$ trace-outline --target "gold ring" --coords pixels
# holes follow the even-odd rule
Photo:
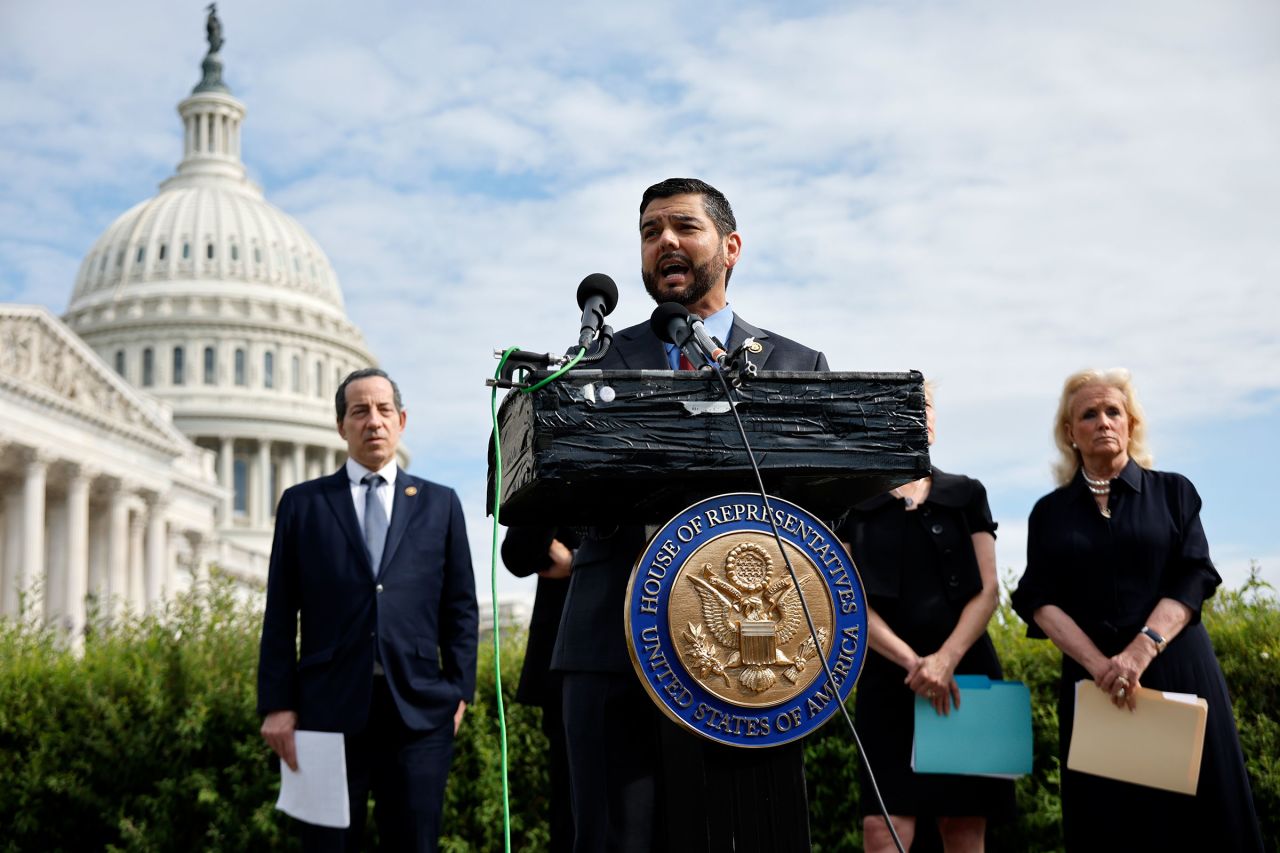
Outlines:
[[[1118,698],[1124,699],[1126,695],[1126,691],[1124,687],[1121,687],[1117,694]]]
[[[1128,679],[1123,676],[1117,677],[1117,680],[1123,687],[1127,687],[1130,683]]]

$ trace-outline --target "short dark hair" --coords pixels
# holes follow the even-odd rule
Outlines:
[[[386,372],[378,368],[371,367],[356,370],[348,374],[342,381],[338,387],[335,396],[335,405],[338,423],[344,420],[347,407],[346,392],[348,385],[355,381],[367,378],[379,377],[387,380],[392,387],[394,404],[397,412],[402,410],[402,400],[400,391],[397,385]]]
[[[669,178],[645,189],[640,205],[640,215],[642,219],[646,209],[653,200],[679,195],[694,194],[702,196],[705,211],[715,224],[718,233],[722,238],[737,230],[736,221],[729,201],[718,189],[699,179],[693,178]]]

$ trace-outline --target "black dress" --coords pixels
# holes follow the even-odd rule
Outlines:
[[[1081,665],[1064,654],[1058,705],[1065,841],[1068,849],[1262,850],[1260,833],[1225,682],[1200,615],[1201,605],[1222,581],[1212,564],[1199,514],[1201,501],[1192,484],[1179,474],[1145,470],[1131,460],[1111,486],[1109,519],[1102,516],[1079,471],[1071,482],[1040,499],[1029,519],[1027,569],[1011,599],[1033,638],[1046,638],[1032,616],[1039,607],[1052,604],[1066,612],[1107,657],[1120,653],[1139,632],[1161,597],[1180,601],[1192,611],[1191,621],[1141,675],[1142,687],[1196,694],[1208,700],[1207,726],[1197,794],[1193,797],[1066,770],[1066,760],[1071,737],[1076,681],[1091,678]]]
[[[908,512],[905,502],[886,494],[857,505],[841,527],[841,538],[848,543],[865,586],[869,605],[921,657],[936,652],[953,631],[966,604],[981,591],[982,584],[971,537],[976,532],[996,532],[983,485],[975,479],[934,470],[930,495],[917,509]],[[866,754],[860,756],[861,786],[860,806],[863,816],[880,814],[867,773],[868,759],[890,814],[922,816],[983,816],[999,819],[1010,817],[1014,809],[1013,781],[945,774],[915,774],[910,766],[914,727],[914,693],[903,683],[907,673],[898,665],[872,650],[868,654],[857,687],[855,721]],[[956,674],[981,674],[999,680],[1002,671],[990,637],[984,632],[957,665]]]

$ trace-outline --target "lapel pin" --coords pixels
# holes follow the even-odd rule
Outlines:
[[[415,496],[418,492],[417,487],[411,485],[405,488],[404,493],[406,496],[411,497]]]
[[[763,351],[763,345],[758,342],[753,340],[748,346],[747,348],[751,353],[755,353],[757,354]]]

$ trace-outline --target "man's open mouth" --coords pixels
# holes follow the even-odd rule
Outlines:
[[[671,260],[662,263],[659,267],[662,276],[667,277],[683,275],[689,272],[690,268],[687,262],[677,260]]]

